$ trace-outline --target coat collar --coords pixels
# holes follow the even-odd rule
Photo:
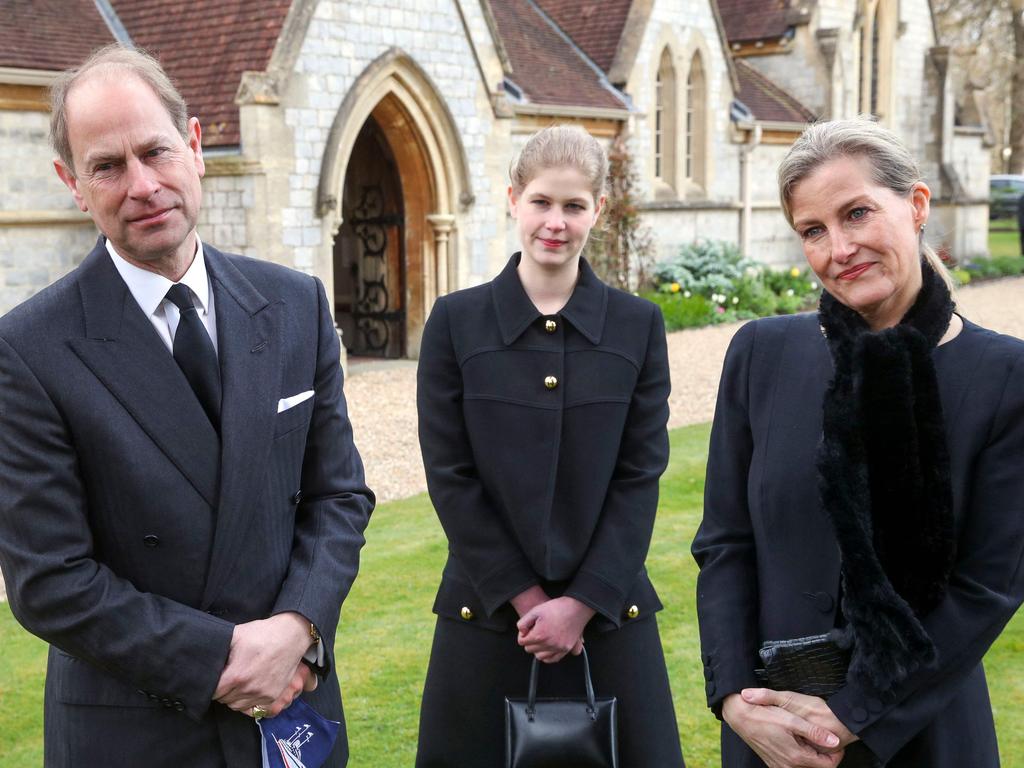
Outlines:
[[[503,270],[491,283],[493,300],[504,345],[511,345],[541,314],[525,292],[517,272],[521,255],[518,251],[510,259]],[[579,264],[579,279],[568,302],[559,313],[593,344],[600,344],[606,316],[609,289],[595,274],[586,259],[581,257]]]

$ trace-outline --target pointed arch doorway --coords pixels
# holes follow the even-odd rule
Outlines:
[[[423,325],[436,297],[456,287],[457,206],[463,209],[472,204],[465,155],[446,104],[420,67],[404,53],[394,48],[374,62],[355,83],[338,111],[325,150],[318,193],[318,211],[333,244],[320,269],[331,281],[336,321],[349,354],[382,357],[417,357]]]
[[[348,166],[342,193],[342,222],[334,240],[333,262],[335,319],[350,355],[399,358],[407,355],[406,332],[409,272],[417,273],[417,264],[409,264],[407,257],[406,219],[402,180],[395,155],[377,119],[371,114],[364,124],[356,140]]]

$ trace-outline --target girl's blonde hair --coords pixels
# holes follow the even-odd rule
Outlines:
[[[527,185],[544,169],[568,167],[579,170],[587,181],[596,203],[604,195],[606,179],[608,174],[608,159],[605,151],[598,141],[579,125],[553,125],[536,132],[531,136],[510,166],[509,172],[511,184],[516,194],[521,194]]]
[[[785,216],[791,227],[794,223],[791,208],[791,197],[796,186],[825,163],[841,157],[862,158],[868,162],[874,182],[902,197],[909,196],[915,184],[923,180],[917,163],[899,137],[870,118],[857,118],[816,123],[808,127],[789,150],[778,169],[778,180],[781,205]],[[919,236],[920,254],[952,291],[954,286],[951,277],[938,254]]]

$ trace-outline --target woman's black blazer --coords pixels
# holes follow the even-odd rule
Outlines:
[[[669,371],[664,326],[660,311],[654,304],[604,285],[582,259],[578,282],[567,305],[555,316],[542,316],[527,296],[517,275],[518,253],[492,282],[439,298],[424,328],[417,382],[419,433],[430,495],[449,542],[449,553],[434,611],[496,630],[510,628],[516,618],[507,601],[535,583],[577,598],[598,612],[590,627],[608,629],[661,608],[644,568],[657,506],[659,478],[667,464]]]
[[[717,711],[724,696],[758,684],[753,672],[760,644],[766,640],[796,638],[826,632],[836,626],[841,564],[835,536],[819,502],[814,456],[821,436],[823,395],[831,373],[831,360],[815,314],[757,320],[739,329],[727,353],[712,431],[703,520],[692,547],[700,568],[697,601],[708,705]],[[957,562],[944,599],[922,622],[938,649],[938,665],[911,676],[892,696],[878,696],[855,678],[828,701],[834,713],[882,759],[914,753],[911,765],[985,767],[993,764],[981,755],[994,754],[994,732],[980,661],[1024,597],[1024,343],[966,322],[961,334],[933,351],[947,433],[958,541]],[[724,765],[748,765],[740,759],[730,762],[729,751],[742,748],[734,738],[724,749]],[[940,742],[949,754],[937,753]]]

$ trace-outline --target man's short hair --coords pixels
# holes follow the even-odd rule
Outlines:
[[[187,106],[181,95],[156,58],[142,50],[115,43],[94,51],[81,66],[62,72],[50,87],[51,116],[50,121],[50,142],[65,166],[74,174],[73,158],[68,135],[66,100],[73,87],[90,74],[96,74],[105,70],[114,70],[137,77],[151,87],[165,108],[171,120],[183,138],[187,138],[188,122]]]

